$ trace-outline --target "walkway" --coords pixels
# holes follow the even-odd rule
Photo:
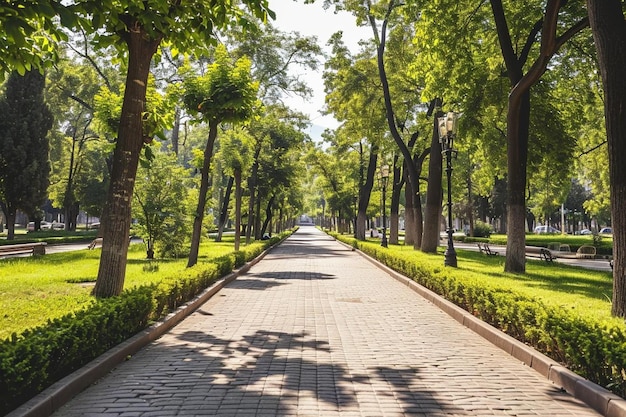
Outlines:
[[[598,416],[595,412],[460,324],[358,255],[311,227],[304,227],[245,274],[229,285],[170,332],[121,365],[107,377],[85,391],[56,413],[56,417],[85,416],[373,416]]]

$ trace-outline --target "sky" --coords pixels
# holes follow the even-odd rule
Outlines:
[[[330,9],[324,10],[322,6],[322,0],[318,0],[313,4],[303,4],[303,0],[296,1],[290,0],[272,0],[269,8],[276,12],[276,20],[271,23],[283,32],[297,32],[306,36],[317,36],[319,45],[329,51],[326,44],[331,35],[342,29],[345,44],[355,53],[358,49],[358,40],[371,38],[371,29],[357,27],[355,18],[349,13],[343,12],[336,14]],[[323,66],[323,61],[317,72],[306,72],[301,68],[293,69],[296,74],[305,74],[309,86],[314,90],[314,97],[307,101],[297,97],[287,98],[286,103],[294,109],[309,115],[312,125],[307,133],[317,141],[325,128],[335,129],[339,124],[332,116],[322,116],[320,112],[324,105],[324,89],[322,76]]]

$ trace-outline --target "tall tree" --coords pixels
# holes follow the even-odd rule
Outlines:
[[[37,71],[28,71],[22,76],[15,72],[10,75],[5,87],[5,92],[0,101],[0,205],[7,219],[8,239],[14,239],[14,227],[16,211],[20,209],[26,212],[31,217],[35,216],[46,199],[50,166],[49,161],[49,147],[47,135],[53,124],[52,114],[44,100],[44,90],[45,80],[43,75]]]
[[[547,69],[551,59],[565,43],[589,24],[588,18],[582,18],[563,28],[568,22],[568,13],[577,12],[566,8],[567,3],[560,0],[548,0],[542,14],[529,32],[524,46],[519,52],[515,49],[502,0],[490,0],[501,49],[511,87],[508,99],[507,122],[507,166],[508,177],[507,200],[507,244],[505,270],[509,272],[525,272],[525,223],[526,215],[525,192],[527,181],[527,165],[530,122],[530,90],[540,79]],[[539,36],[540,47],[535,59],[529,68],[527,62]],[[576,18],[575,14],[569,20]]]
[[[626,157],[626,82],[623,76],[623,70],[626,66],[626,24],[623,1],[618,0],[586,0],[591,27],[597,51],[599,67],[605,94],[604,108],[606,129],[608,142],[609,165],[611,192],[611,211],[614,233],[613,237],[614,263],[613,297],[612,312],[615,316],[626,317],[626,209],[626,168],[624,164]]]
[[[209,126],[209,131],[203,154],[203,164],[201,170],[201,180],[197,207],[194,217],[193,233],[191,243],[191,248],[188,263],[189,268],[197,263],[207,195],[209,189],[210,163],[213,156],[214,145],[218,132],[218,128],[221,123],[236,123],[244,121],[251,117],[257,105],[257,99],[258,83],[252,81],[250,70],[250,61],[246,58],[241,58],[234,62],[224,45],[218,45],[215,54],[215,62],[209,66],[205,75],[198,77],[189,75],[185,80],[184,101],[187,111],[198,114],[199,118],[207,122]]]
[[[220,143],[220,152],[222,161],[228,175],[234,177],[235,187],[235,243],[234,248],[237,252],[240,248],[241,230],[241,220],[242,214],[241,210],[242,198],[242,174],[247,173],[252,165],[253,155],[252,138],[243,130],[235,130],[231,129],[224,135],[223,139]]]

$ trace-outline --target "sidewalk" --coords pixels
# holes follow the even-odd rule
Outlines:
[[[470,330],[354,252],[312,227],[302,227],[297,233],[272,251],[246,274],[231,283],[176,327],[69,402],[54,416],[373,416],[598,416],[594,411],[541,376]]]

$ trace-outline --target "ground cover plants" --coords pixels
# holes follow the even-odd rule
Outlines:
[[[439,294],[485,321],[561,363],[582,376],[614,392],[622,397],[626,397],[626,325],[623,320],[611,317],[612,278],[610,273],[591,271],[556,263],[528,260],[525,274],[505,274],[503,266],[504,258],[487,256],[473,251],[457,250],[459,268],[446,268],[443,264],[443,248],[436,254],[426,254],[405,246],[391,245],[386,249],[381,247],[378,241],[360,242],[350,237],[334,235],[339,239],[377,259],[397,271]]]

